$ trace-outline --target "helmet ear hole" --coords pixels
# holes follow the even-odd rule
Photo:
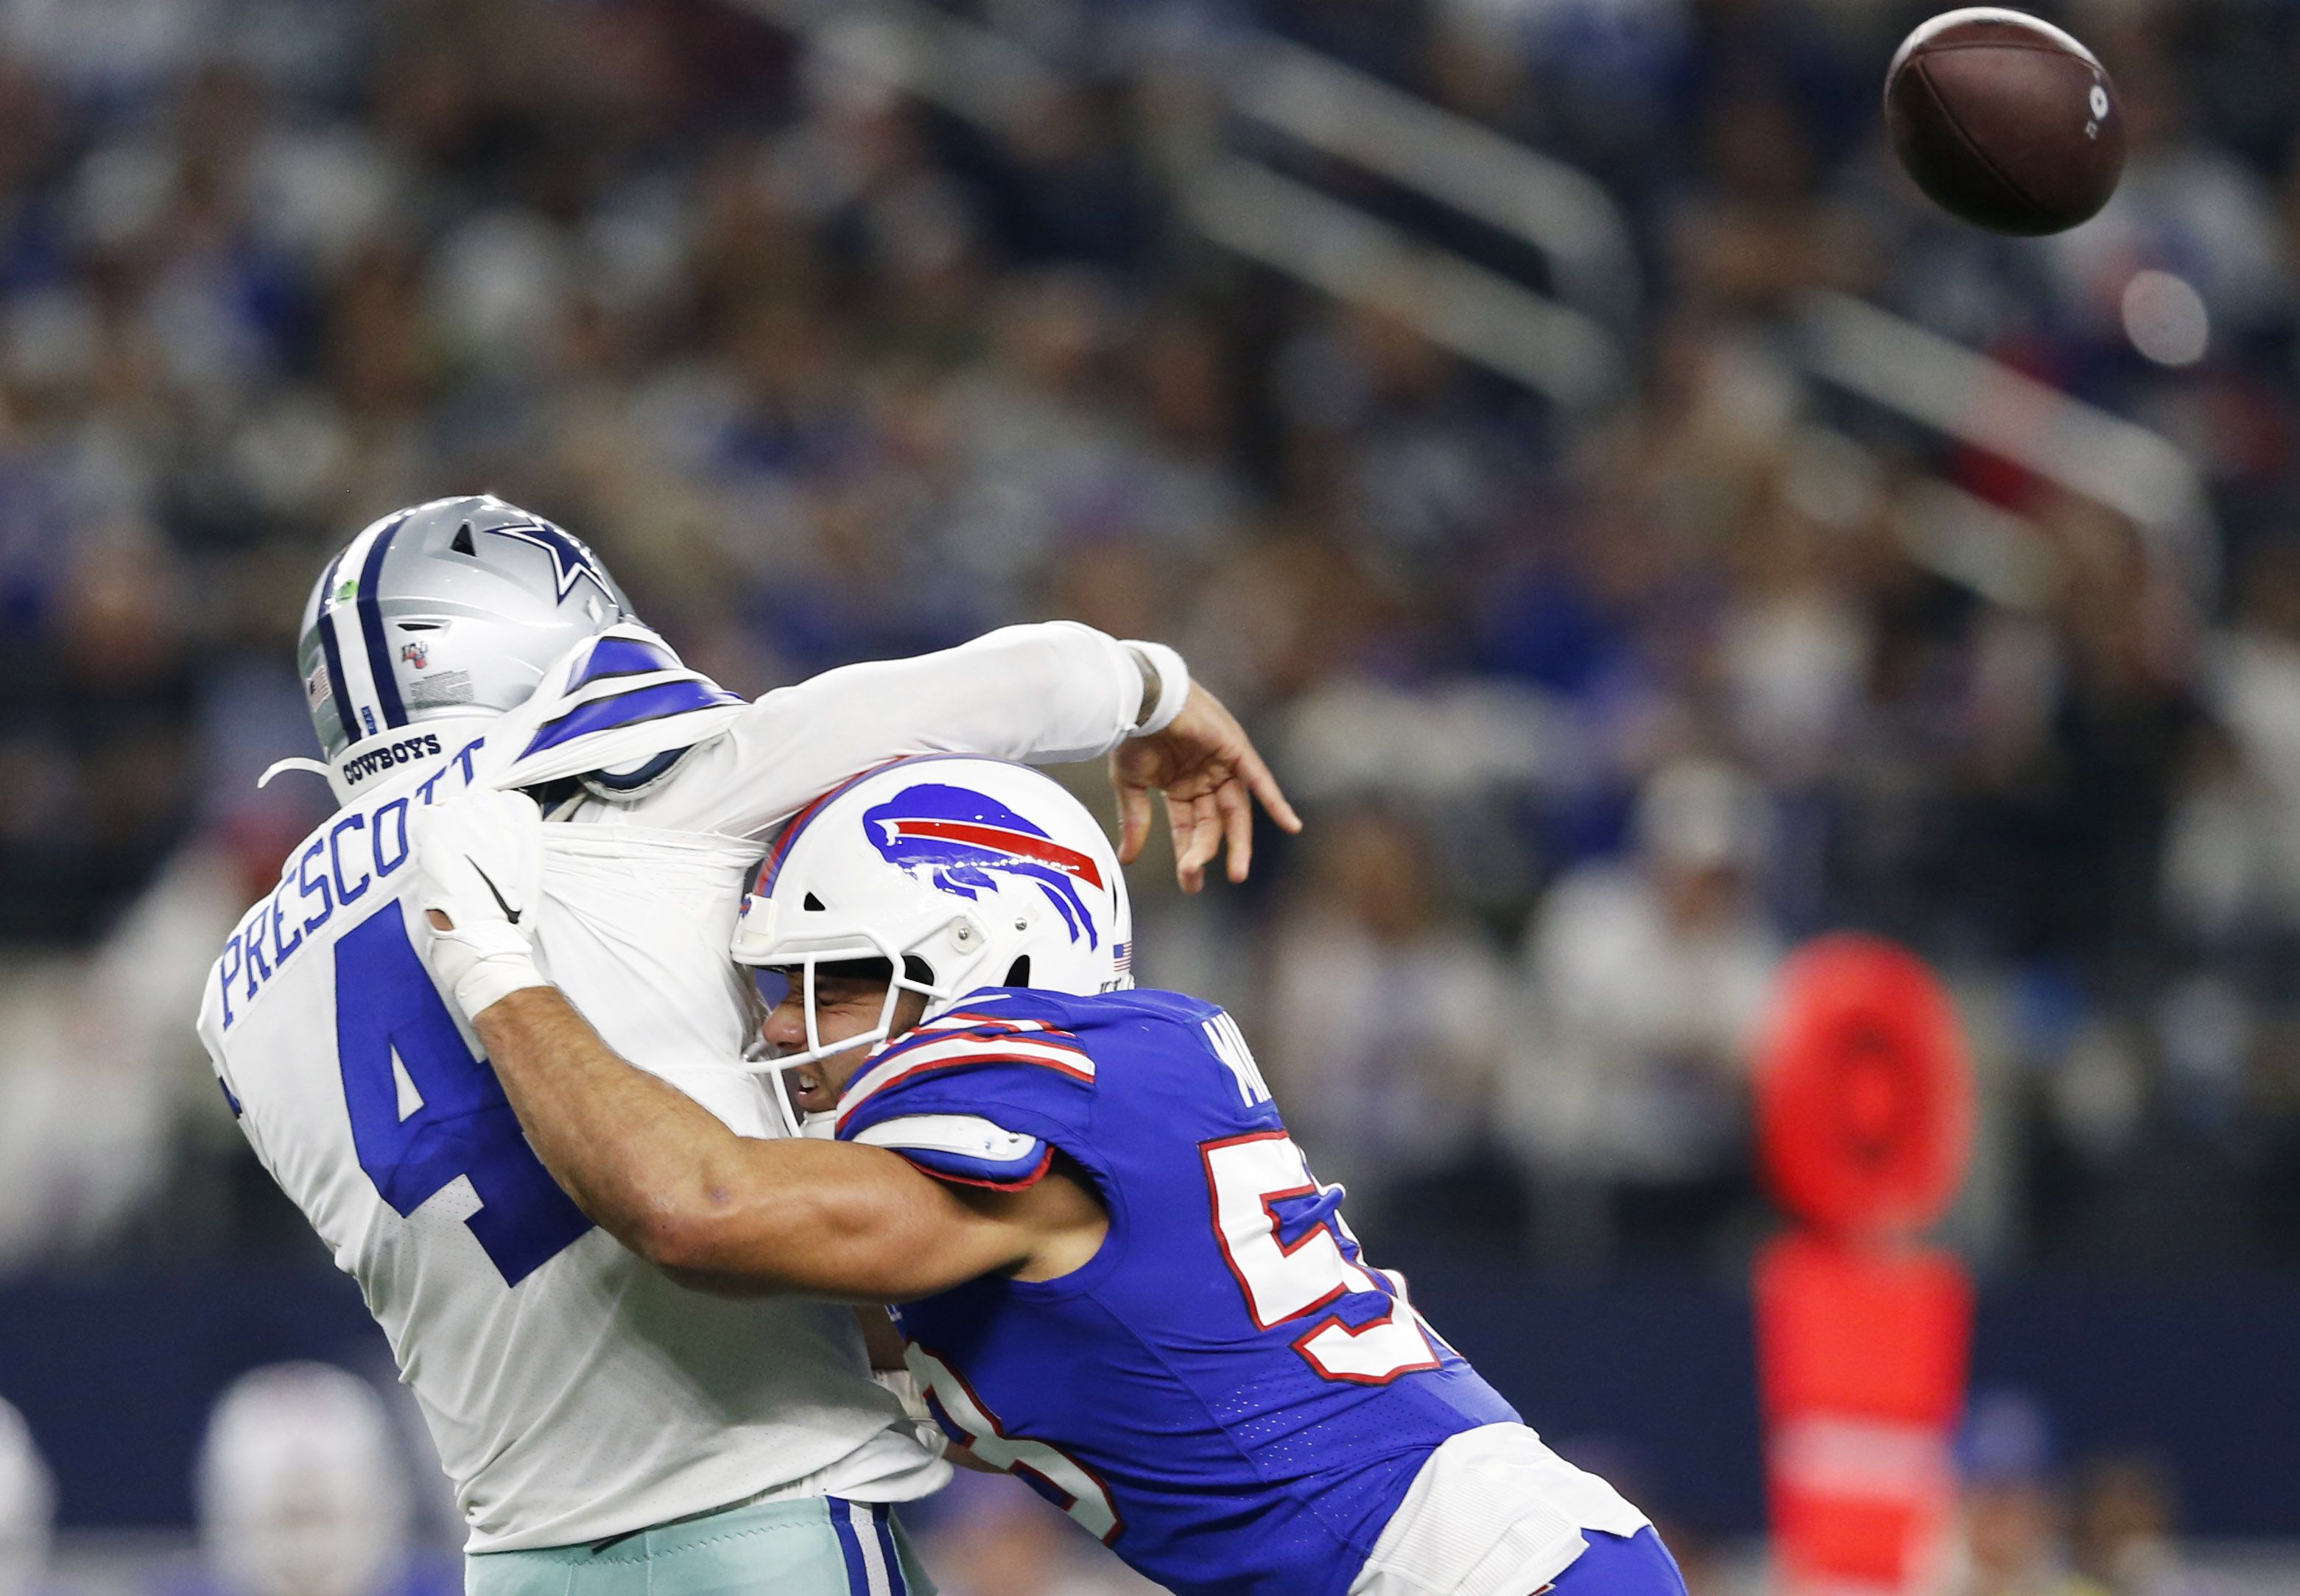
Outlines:
[[[809,892],[804,895],[801,907],[804,911],[824,912],[826,907],[814,893]]]
[[[1000,984],[1009,987],[1026,987],[1029,984],[1031,970],[1030,957],[1026,954],[1017,957],[1009,967]]]

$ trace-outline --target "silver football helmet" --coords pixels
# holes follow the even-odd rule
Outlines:
[[[396,512],[371,524],[330,562],[310,597],[303,618],[297,659],[309,709],[339,800],[354,785],[346,772],[429,756],[437,738],[417,738],[409,729],[446,720],[486,718],[514,707],[531,695],[546,668],[574,644],[631,616],[629,600],[586,545],[552,523],[493,496],[448,497]]]

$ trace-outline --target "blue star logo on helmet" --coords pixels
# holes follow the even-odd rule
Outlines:
[[[485,533],[515,539],[544,549],[554,561],[557,597],[564,601],[578,581],[588,579],[611,603],[615,602],[613,594],[589,551],[576,539],[549,522],[536,519],[484,529]]]
[[[1105,886],[1099,864],[1089,855],[1057,843],[1043,830],[1007,806],[980,792],[940,783],[924,783],[910,787],[862,815],[866,836],[884,858],[940,890],[970,899],[997,886],[999,873],[1035,882],[1062,915],[1073,943],[1084,936],[1091,948],[1100,945],[1094,919],[1075,883],[1081,881],[1098,889]]]

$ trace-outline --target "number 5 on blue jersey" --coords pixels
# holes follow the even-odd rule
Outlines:
[[[406,1217],[458,1177],[468,1176],[482,1207],[464,1222],[508,1285],[515,1285],[593,1227],[535,1157],[492,1070],[471,1052],[409,938],[396,903],[373,915],[341,939],[334,951],[338,1059],[359,1164],[387,1203]],[[401,1071],[416,1100],[405,1102]]]

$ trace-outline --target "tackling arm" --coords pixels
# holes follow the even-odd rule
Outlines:
[[[888,1150],[809,1139],[760,1141],[738,1137],[682,1092],[622,1060],[554,987],[530,987],[511,992],[474,1016],[473,1024],[538,1156],[583,1211],[632,1250],[691,1284],[728,1294],[788,1291],[859,1302],[912,1301],[986,1273],[1022,1267],[1036,1240],[1021,1204],[989,1202],[925,1175]]]

